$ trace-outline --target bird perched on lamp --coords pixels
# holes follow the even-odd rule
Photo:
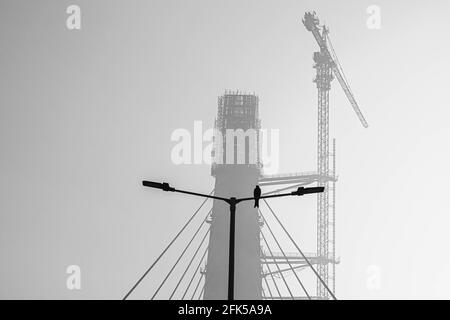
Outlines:
[[[259,201],[261,194],[261,190],[259,186],[257,184],[256,186],[253,193],[254,195],[255,202],[254,206],[255,208],[259,208]]]

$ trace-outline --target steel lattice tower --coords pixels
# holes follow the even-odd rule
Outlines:
[[[307,12],[304,16],[303,23],[308,31],[312,33],[320,49],[320,51],[314,53],[314,57],[316,72],[315,82],[318,90],[318,153],[317,157],[318,171],[318,185],[325,187],[325,192],[318,195],[317,204],[318,213],[317,218],[317,247],[318,269],[319,274],[328,286],[330,281],[333,292],[335,292],[335,264],[337,263],[335,253],[335,189],[337,177],[336,178],[335,161],[336,157],[335,140],[333,140],[333,153],[329,153],[329,92],[331,88],[330,84],[335,76],[364,128],[368,128],[368,124],[365,119],[353,95],[328,35],[329,31],[325,25],[321,26],[315,12]],[[322,284],[318,280],[317,285],[317,295],[321,298],[329,298],[328,293]],[[331,172],[329,166],[329,162],[331,155],[333,158],[333,166]],[[330,273],[329,266],[330,261],[333,265]],[[330,217],[330,208],[331,210],[331,220]]]
[[[314,53],[316,76],[314,80],[317,86],[318,92],[318,140],[317,161],[318,173],[320,177],[317,185],[325,187],[325,192],[318,195],[317,200],[317,254],[320,259],[325,261],[318,264],[318,272],[327,285],[329,281],[328,263],[329,253],[329,185],[328,178],[330,174],[329,168],[329,93],[333,77],[331,67],[332,61],[323,47],[319,52]],[[328,298],[328,293],[320,281],[317,281],[317,294],[319,297]],[[327,29],[323,28],[322,37],[325,42]]]

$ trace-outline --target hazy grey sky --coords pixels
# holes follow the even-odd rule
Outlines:
[[[450,259],[448,253],[450,214],[447,192],[450,175],[448,84],[450,47],[447,42],[449,1],[426,1],[246,1],[33,1],[3,0],[0,4],[0,117],[1,177],[0,268],[1,298],[121,298],[198,205],[199,199],[151,192],[140,187],[141,178],[166,181],[209,193],[214,182],[208,165],[174,165],[170,160],[171,134],[177,127],[192,130],[195,119],[211,127],[217,111],[217,97],[229,88],[258,93],[263,128],[280,128],[280,172],[312,171],[316,168],[317,93],[313,82],[312,54],[318,46],[300,21],[305,11],[314,10],[330,28],[332,41],[360,106],[371,127],[363,130],[338,84],[334,80],[330,97],[331,137],[337,137],[339,182],[337,188],[337,252],[342,261],[337,270],[337,292],[339,298],[450,298]],[[315,198],[305,199],[301,202],[278,200],[271,202],[306,252],[315,250]],[[66,27],[66,7],[74,3],[82,7],[82,30],[69,31]],[[69,291],[66,287],[66,266],[75,264],[82,268],[82,290]],[[373,3],[381,7],[381,30],[368,30],[366,8]],[[381,272],[381,288],[374,291],[367,288],[367,269],[374,264]],[[147,280],[133,297],[148,298],[160,275]]]

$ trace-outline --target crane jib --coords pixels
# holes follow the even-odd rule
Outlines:
[[[366,128],[369,126],[363,115],[345,78],[341,73],[342,67],[341,67],[330,41],[331,49],[334,55],[330,52],[327,42],[327,38],[329,41],[328,30],[324,25],[322,28],[322,35],[319,28],[319,20],[316,16],[314,11],[314,13],[306,13],[304,18],[303,23],[308,31],[312,33],[322,52],[324,52],[327,56],[331,62],[331,66],[333,73],[336,77],[349,101],[358,117],[362,125]]]
[[[334,74],[338,80],[344,92],[352,106],[360,121],[365,128],[367,128],[368,124],[363,115],[348,85],[345,81],[336,65],[332,68]]]

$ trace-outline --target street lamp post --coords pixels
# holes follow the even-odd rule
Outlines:
[[[235,197],[231,197],[229,202],[230,210],[230,219],[229,242],[229,256],[228,279],[228,300],[234,300],[234,270],[235,262],[234,264],[235,254],[234,255],[235,247],[235,216],[237,200]]]
[[[228,300],[234,300],[234,272],[235,230],[235,223],[236,205],[241,202],[255,200],[255,197],[241,198],[232,197],[226,198],[182,190],[175,189],[165,182],[161,183],[143,180],[142,182],[143,186],[159,189],[166,191],[181,193],[224,201],[228,203],[230,208],[230,219],[229,242],[229,259],[228,282]],[[308,188],[300,187],[297,190],[292,192],[272,195],[260,196],[259,199],[280,197],[289,196],[300,196],[307,194],[319,193],[324,191],[324,187],[312,187]]]

